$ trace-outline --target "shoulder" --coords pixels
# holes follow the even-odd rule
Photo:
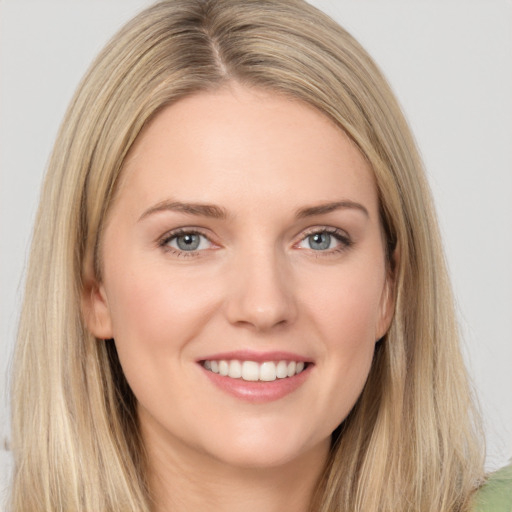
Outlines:
[[[509,465],[490,475],[484,485],[476,493],[473,507],[471,512],[512,512],[512,465]]]

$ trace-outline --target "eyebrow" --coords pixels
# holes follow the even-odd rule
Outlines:
[[[208,217],[218,219],[223,219],[227,218],[227,213],[225,209],[215,205],[195,203],[187,203],[165,200],[153,206],[147,210],[140,216],[139,221],[141,221],[151,215],[159,212],[168,211],[172,211],[179,212],[191,215]]]
[[[369,217],[369,213],[367,209],[361,204],[353,201],[347,200],[342,200],[344,201],[331,202],[299,209],[296,213],[296,218],[304,218],[312,216],[325,214],[341,209],[355,209],[360,211],[365,214],[365,216]]]
[[[185,203],[177,201],[166,200],[156,204],[145,211],[139,218],[139,222],[153,214],[165,211],[171,211],[183,213],[196,216],[201,216],[218,219],[226,219],[228,215],[227,211],[223,208],[212,204],[192,203]],[[342,209],[355,209],[360,211],[369,217],[368,211],[362,204],[348,200],[325,203],[318,205],[301,208],[297,210],[295,216],[299,219],[325,214]]]

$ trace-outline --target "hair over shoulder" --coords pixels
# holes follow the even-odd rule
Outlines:
[[[398,104],[382,74],[362,47],[330,18],[302,0],[163,0],[142,12],[117,33],[89,68],[69,107],[50,159],[35,226],[13,372],[12,407],[12,446],[15,462],[10,511],[150,511],[151,499],[145,476],[145,454],[140,438],[133,395],[123,375],[113,344],[94,338],[85,327],[81,306],[83,276],[89,272],[101,278],[101,236],[126,157],[137,136],[160,110],[186,96],[215,89],[230,81],[278,93],[313,106],[344,130],[374,169],[388,251],[389,271],[394,273],[395,313],[389,332],[378,342],[368,381],[354,409],[333,435],[330,457],[311,509],[317,512],[365,511],[463,512],[469,510],[472,493],[484,475],[482,434],[460,348],[452,297],[431,196],[415,143]]]

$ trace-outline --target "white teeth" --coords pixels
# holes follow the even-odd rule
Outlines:
[[[259,380],[264,381],[272,381],[276,380],[276,366],[274,362],[265,362],[260,366],[259,379]]]
[[[242,365],[239,360],[234,360],[230,362],[229,367],[229,372],[228,374],[230,378],[235,378],[233,379],[241,378],[242,376]]]
[[[286,361],[282,360],[277,362],[269,361],[258,363],[253,361],[225,360],[206,360],[202,363],[204,368],[222,376],[227,376],[234,379],[241,379],[254,382],[258,381],[269,382],[284,378],[291,377],[300,373],[305,369],[305,362]]]
[[[242,379],[248,381],[259,381],[259,367],[258,363],[251,361],[244,361],[242,364]]]
[[[223,376],[227,376],[229,372],[229,364],[227,361],[223,360],[222,360],[220,361],[219,362],[219,374]]]
[[[279,378],[283,378],[288,377],[288,366],[286,362],[287,361],[279,361],[276,368],[276,377]]]

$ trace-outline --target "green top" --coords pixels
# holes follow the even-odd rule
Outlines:
[[[512,465],[509,465],[490,475],[486,483],[480,488],[475,497],[473,512],[512,512]]]

